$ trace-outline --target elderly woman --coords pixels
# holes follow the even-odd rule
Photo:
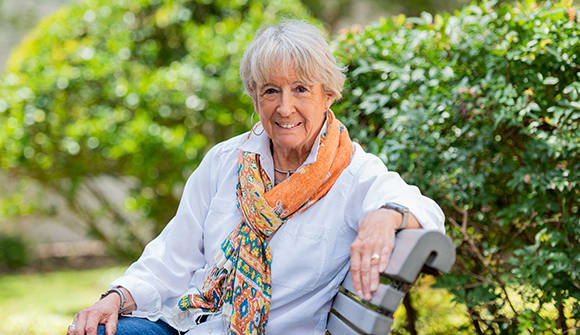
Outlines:
[[[330,109],[333,102],[341,97],[344,77],[319,30],[304,22],[291,21],[260,30],[245,53],[241,65],[241,77],[261,121],[250,131],[214,146],[187,182],[177,213],[158,237],[148,244],[142,255],[111,287],[96,304],[76,314],[68,334],[95,334],[98,326],[99,334],[173,334],[186,331],[190,334],[323,334],[331,302],[350,267],[355,290],[368,300],[379,284],[379,272],[386,268],[394,243],[395,231],[406,228],[443,229],[443,213],[433,201],[421,195],[417,188],[406,184],[397,173],[390,172],[376,156],[367,153],[349,138],[348,132]]]

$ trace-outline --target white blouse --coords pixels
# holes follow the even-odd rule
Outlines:
[[[442,211],[434,201],[422,195],[417,187],[406,184],[397,173],[388,171],[379,158],[364,151],[359,144],[354,143],[354,151],[351,163],[343,172],[327,195],[306,211],[293,216],[274,234],[269,243],[272,255],[272,298],[267,329],[269,334],[323,334],[331,302],[348,270],[350,245],[356,237],[358,225],[367,214],[387,202],[394,202],[409,208],[423,228],[444,231]],[[261,164],[270,178],[274,181],[274,169],[269,140],[265,132],[258,136],[245,134],[232,138],[213,147],[187,181],[177,213],[158,237],[148,244],[140,258],[127,269],[123,276],[113,282],[112,286],[120,285],[129,290],[138,307],[132,315],[156,320],[160,318],[179,330],[194,329],[193,334],[210,334],[194,323],[197,316],[190,312],[180,312],[177,306],[178,299],[187,291],[197,292],[202,286],[210,263],[223,240],[242,219],[236,205],[237,164],[239,149],[260,154]],[[319,140],[315,144],[303,165],[310,164],[316,160]]]

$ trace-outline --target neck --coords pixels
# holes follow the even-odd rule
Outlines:
[[[275,168],[286,171],[294,171],[300,167],[306,159],[310,153],[310,149],[298,150],[285,150],[281,148],[275,147],[273,144],[272,149],[273,160]]]

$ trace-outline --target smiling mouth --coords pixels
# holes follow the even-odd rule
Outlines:
[[[282,128],[287,129],[291,129],[299,126],[300,124],[301,126],[301,122],[293,123],[283,123],[275,122],[276,125]]]

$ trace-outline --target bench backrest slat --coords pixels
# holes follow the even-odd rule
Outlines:
[[[392,319],[378,312],[368,309],[368,307],[353,299],[340,291],[335,298],[333,306],[333,310],[351,323],[356,325],[356,327],[366,334],[383,334],[388,331],[392,325]]]
[[[340,317],[333,313],[330,313],[328,317],[327,326],[327,331],[332,335],[336,334],[345,335],[361,335],[362,333],[356,330],[349,325],[344,321],[340,319]]]
[[[382,308],[387,311],[394,313],[400,304],[403,298],[405,293],[389,285],[384,284],[380,284],[377,290],[373,295],[372,300],[369,302]],[[356,293],[354,290],[350,273],[348,273],[343,282],[342,287],[356,295]]]

